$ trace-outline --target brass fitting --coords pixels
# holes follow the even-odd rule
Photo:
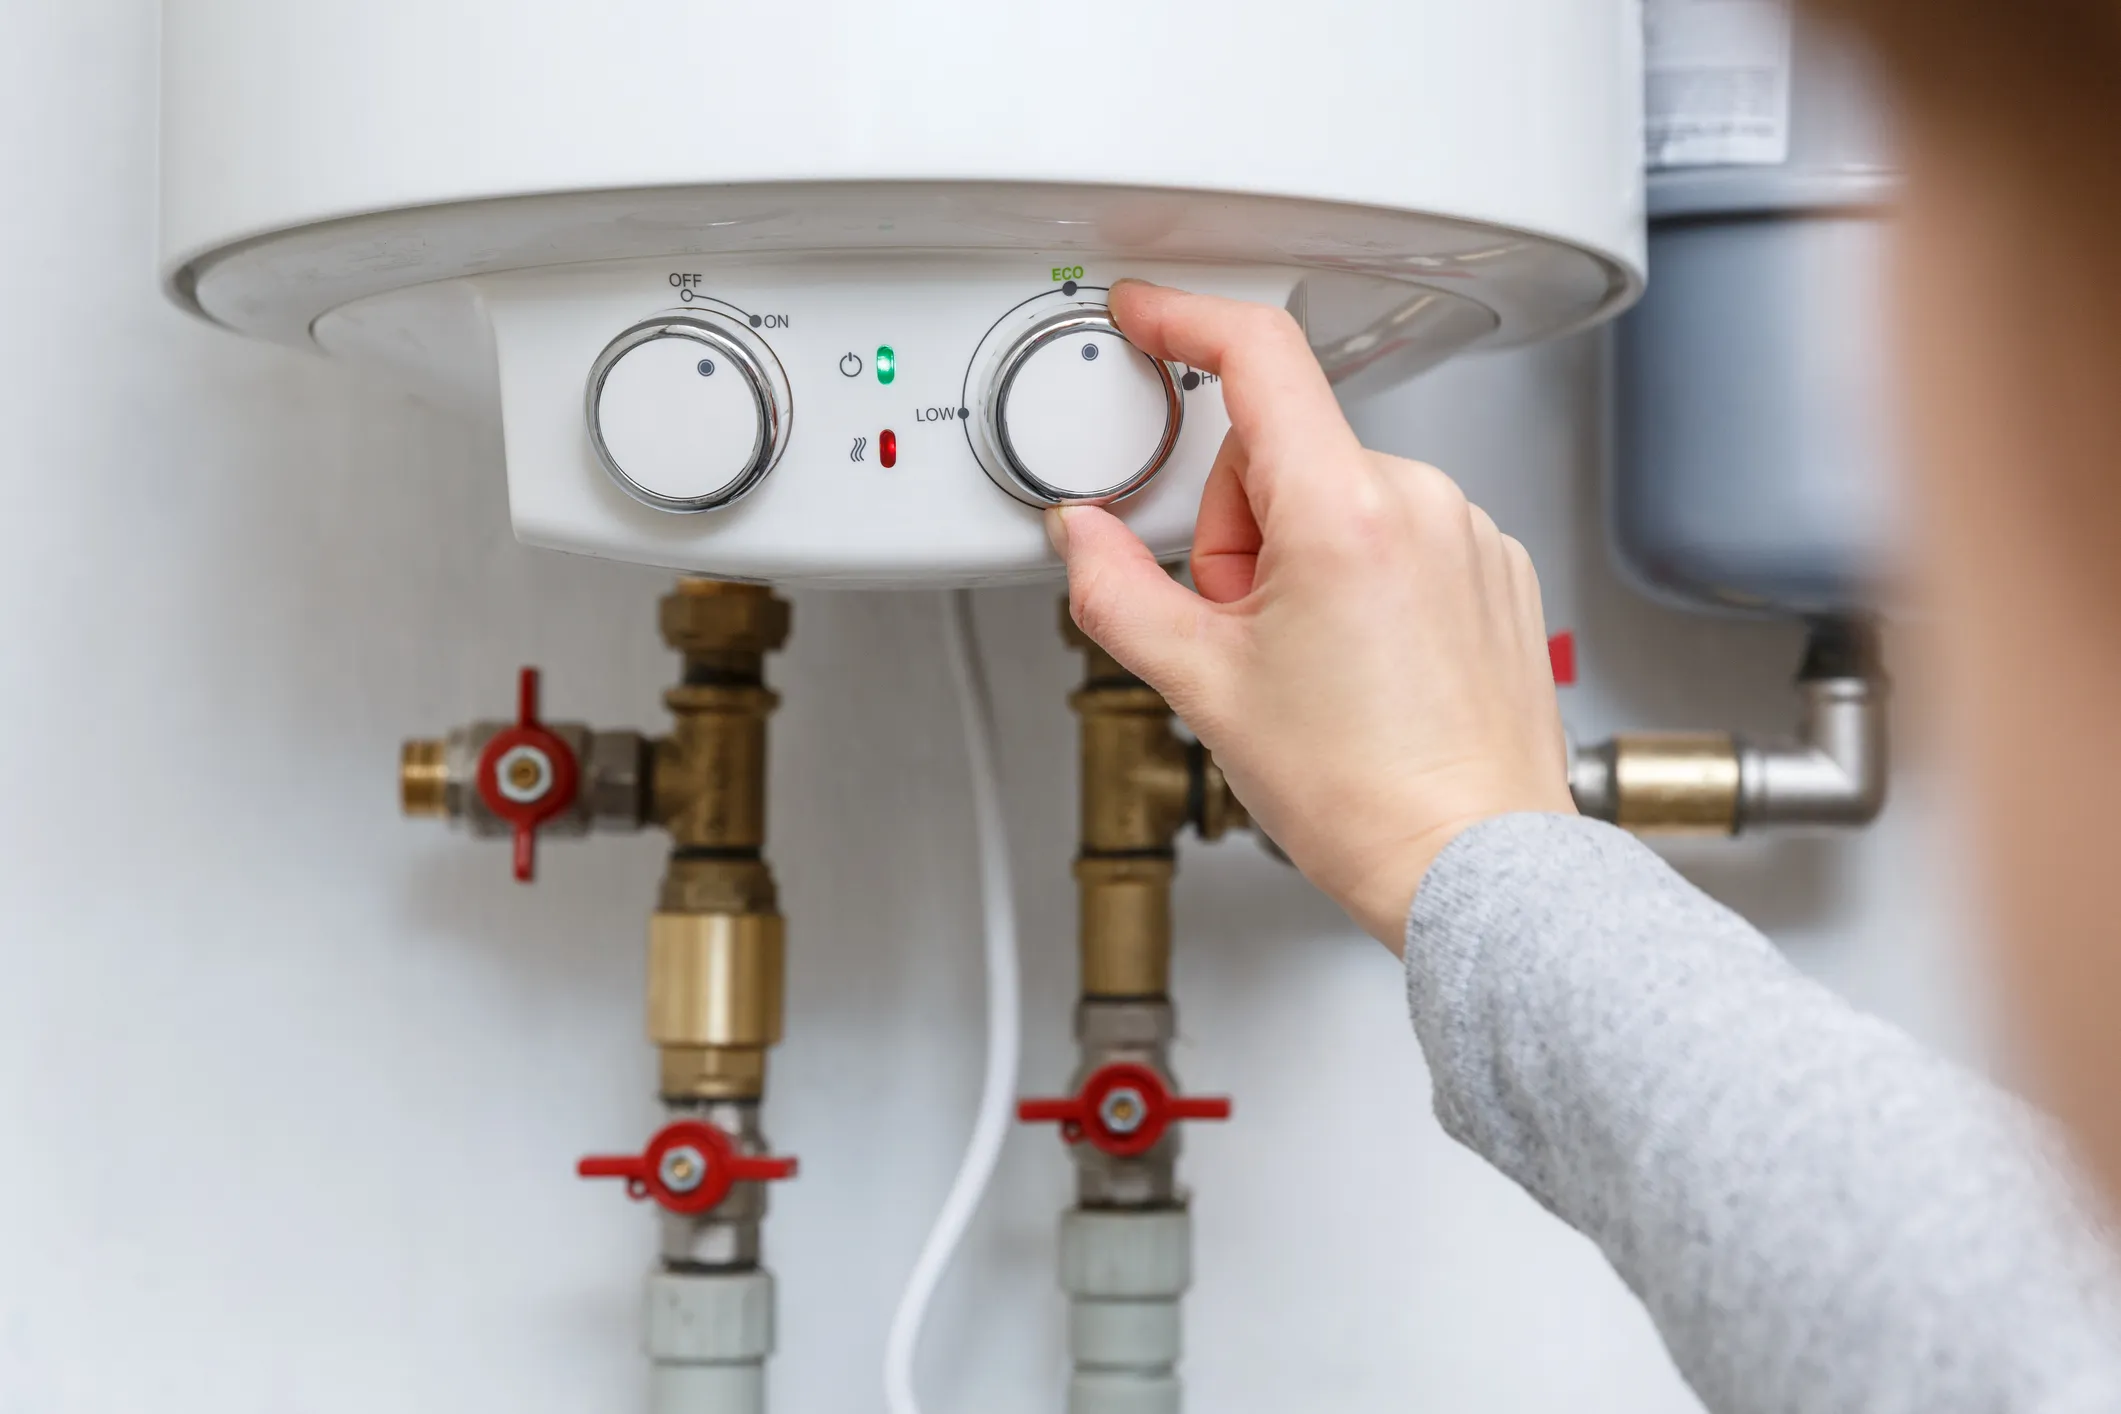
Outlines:
[[[1161,855],[1080,856],[1073,867],[1080,898],[1079,935],[1082,994],[1091,997],[1160,997],[1167,994],[1172,940],[1171,885],[1177,864],[1169,852]]]
[[[685,656],[685,681],[705,681],[720,673],[737,680],[755,681],[761,676],[764,654],[784,646],[791,627],[791,606],[762,585],[689,577],[678,580],[675,591],[659,602],[659,625],[667,645]]]
[[[412,818],[446,818],[448,814],[448,789],[450,781],[447,740],[442,739],[415,739],[404,742],[401,751],[400,776],[401,813]]]
[[[1233,793],[1221,768],[1206,749],[1196,745],[1200,800],[1194,824],[1201,838],[1213,842],[1232,830],[1251,829],[1252,822],[1249,813]]]
[[[1168,849],[1187,820],[1191,784],[1187,746],[1172,733],[1172,713],[1158,692],[1140,683],[1092,683],[1071,694],[1070,703],[1080,719],[1081,769],[1081,841],[1085,852],[1114,853]]]
[[[683,681],[664,696],[674,719],[671,735],[652,744],[651,817],[671,834],[673,851],[650,928],[647,1030],[660,1052],[660,1091],[671,1101],[754,1100],[763,1094],[767,1050],[782,1037],[785,930],[770,869],[764,861],[767,723],[779,700],[762,682],[764,654],[784,643],[790,628],[789,606],[765,587],[687,578],[660,602],[660,623],[665,641],[684,656]]]
[[[1074,870],[1079,889],[1079,940],[1083,994],[1087,997],[1160,997],[1167,994],[1172,933],[1170,898],[1176,836],[1190,823],[1210,840],[1249,822],[1209,752],[1174,733],[1172,712],[1160,694],[1130,674],[1075,626],[1062,604],[1062,637],[1085,654],[1085,683],[1069,697],[1080,723],[1080,851]]]
[[[1614,742],[1613,771],[1618,826],[1640,834],[1730,835],[1736,830],[1740,789],[1740,761],[1737,743],[1731,735],[1714,732],[1622,735]]]
[[[1822,618],[1813,622],[1796,683],[1801,710],[1793,739],[1762,743],[1724,733],[1630,734],[1571,751],[1570,787],[1579,811],[1638,833],[1731,835],[1779,826],[1863,826],[1883,809],[1887,786],[1887,681],[1875,626],[1859,619]]]
[[[756,684],[678,685],[664,695],[674,720],[671,735],[654,743],[650,814],[679,848],[757,850],[763,846],[765,834],[765,764],[767,719],[779,704],[777,694]]]
[[[783,1023],[783,919],[776,913],[714,914],[657,912],[651,919],[648,972],[648,1035],[661,1053],[661,1089],[664,1096],[697,1099],[755,1099],[763,1090],[766,1050],[781,1039]]]

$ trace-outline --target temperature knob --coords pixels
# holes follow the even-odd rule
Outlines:
[[[1170,368],[1131,345],[1102,307],[1075,306],[1034,323],[1002,351],[986,383],[981,430],[989,475],[1014,497],[1035,505],[1116,501],[1142,488],[1168,460],[1182,424],[1184,401]]]
[[[664,315],[624,331],[598,356],[589,375],[585,409],[591,448],[605,471],[628,495],[656,509],[684,513],[713,510],[733,503],[758,485],[778,461],[788,437],[789,390],[777,359],[746,327],[712,313]]]

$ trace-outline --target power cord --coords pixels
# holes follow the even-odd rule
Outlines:
[[[954,1181],[908,1279],[887,1338],[884,1366],[885,1395],[889,1414],[921,1414],[914,1383],[915,1358],[931,1300],[989,1185],[1012,1120],[1020,1056],[1020,990],[1014,892],[999,786],[993,715],[974,627],[970,591],[956,590],[944,594],[942,604],[950,668],[963,726],[970,774],[984,940],[987,1022],[985,1075],[972,1133]]]

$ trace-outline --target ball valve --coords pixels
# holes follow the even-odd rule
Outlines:
[[[1226,1097],[1192,1097],[1173,1094],[1161,1076],[1150,1067],[1132,1062],[1112,1062],[1092,1072],[1075,1096],[1021,1101],[1017,1109],[1020,1122],[1059,1122],[1063,1139],[1070,1144],[1085,1142],[1114,1157],[1136,1157],[1153,1149],[1173,1122],[1192,1120],[1219,1121],[1230,1118],[1232,1102]]]
[[[535,837],[539,828],[574,804],[581,772],[573,749],[539,720],[539,671],[526,666],[520,672],[517,722],[494,734],[480,753],[475,774],[476,789],[488,810],[511,827],[515,878],[530,882],[535,872]]]
[[[509,838],[513,846],[514,876],[526,884],[534,878],[538,836],[581,836],[592,831],[633,831],[646,824],[649,804],[650,744],[636,731],[597,731],[580,722],[551,722],[540,716],[540,672],[525,666],[519,675],[517,711],[513,720],[487,720],[456,727],[443,736],[404,742],[400,763],[401,806],[408,815],[441,819],[483,838]]]
[[[576,1172],[582,1178],[616,1178],[625,1180],[629,1196],[638,1201],[651,1198],[666,1210],[682,1214],[702,1214],[722,1203],[737,1182],[785,1180],[797,1174],[796,1158],[742,1154],[725,1131],[699,1120],[680,1120],[663,1127],[639,1155],[588,1156],[579,1161]]]
[[[1558,687],[1574,686],[1577,681],[1577,656],[1574,632],[1565,631],[1550,636],[1548,643],[1549,658],[1554,680]]]

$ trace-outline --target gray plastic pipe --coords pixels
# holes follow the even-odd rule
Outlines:
[[[658,1271],[650,1276],[647,1289],[646,1344],[651,1361],[650,1414],[763,1414],[766,1409],[765,1363],[774,1347],[774,1282],[769,1272],[753,1269],[699,1274]]]
[[[1190,1282],[1190,1216],[1184,1208],[1127,1210],[1076,1208],[1063,1214],[1060,1247],[1060,1283],[1070,1298],[1070,1349],[1073,1365],[1067,1403],[1068,1414],[1180,1414],[1183,1392],[1176,1368],[1182,1352],[1180,1301]]]

